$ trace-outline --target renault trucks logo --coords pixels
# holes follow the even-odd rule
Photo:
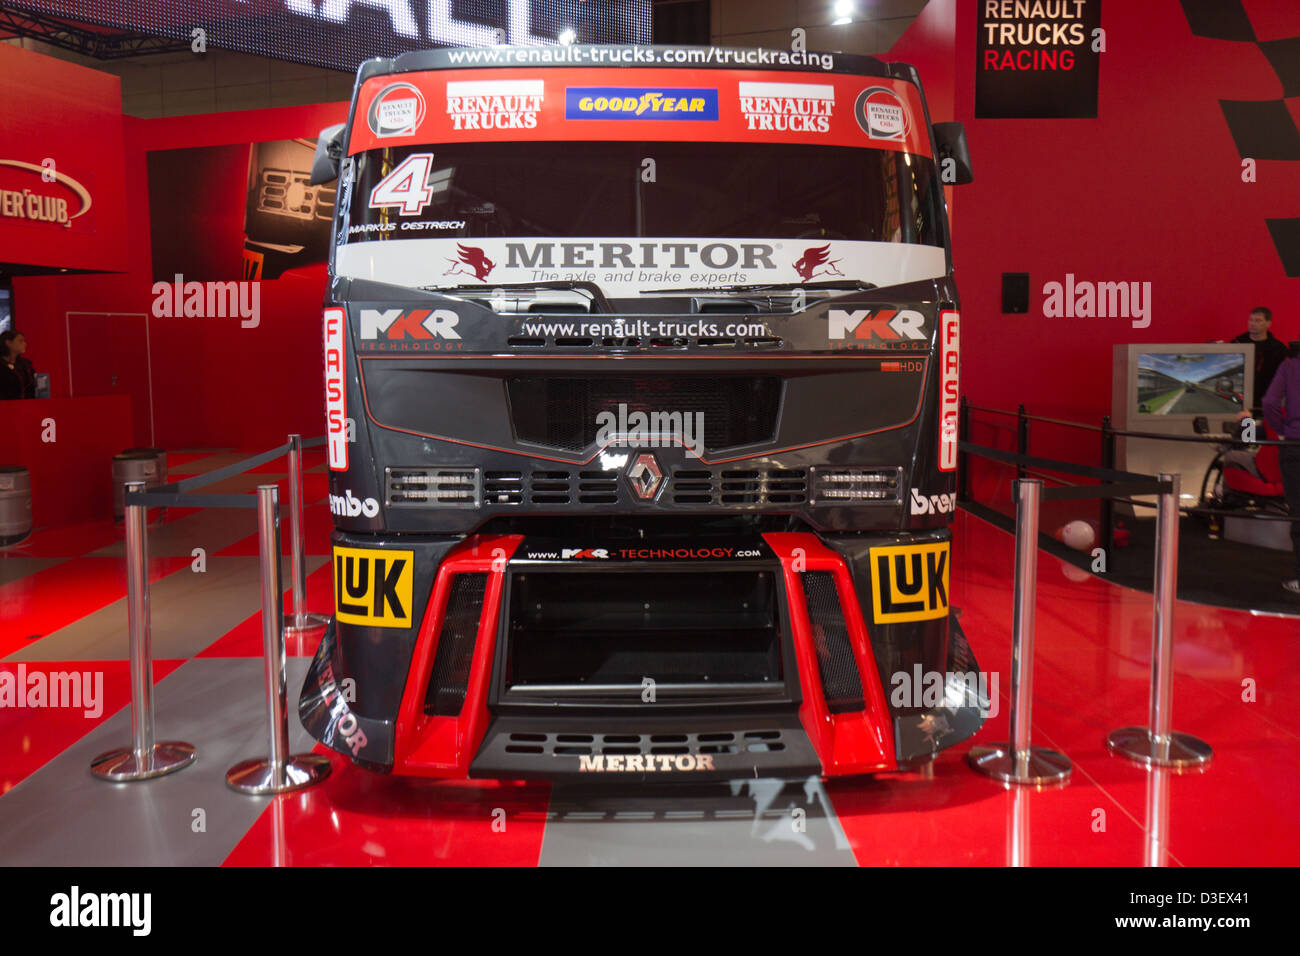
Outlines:
[[[884,341],[923,340],[927,337],[924,328],[925,317],[915,310],[848,310],[832,309],[829,313],[829,337],[833,340],[843,340],[849,338]]]
[[[480,281],[485,281],[497,264],[489,258],[481,247],[473,246],[468,246],[458,243],[457,248],[458,255],[456,259],[448,259],[449,267],[443,274],[444,276],[455,275],[462,275],[471,276]]]
[[[447,113],[454,130],[495,130],[532,129],[537,127],[539,113],[543,106],[545,89],[543,79],[531,80],[497,80],[450,82],[446,83]]]
[[[375,627],[408,628],[412,623],[413,571],[414,551],[405,550],[385,550],[335,547],[333,551],[336,617],[342,622]]]
[[[653,454],[644,453],[637,456],[633,464],[626,473],[626,479],[636,495],[642,500],[652,500],[663,482],[663,473]]]
[[[384,340],[389,341],[447,339],[461,339],[456,329],[460,318],[455,312],[444,309],[422,309],[412,310],[390,309],[386,310],[361,310],[359,317],[360,337],[364,340]]]
[[[419,89],[407,83],[397,83],[384,88],[371,102],[367,116],[370,128],[377,137],[409,136],[415,133],[424,120],[426,110],[424,97]]]
[[[714,121],[718,120],[718,91],[714,89],[700,89],[625,87],[566,87],[566,119],[659,120],[681,120]]]
[[[830,121],[833,115],[835,88],[831,85],[792,83],[768,83],[740,82],[738,86],[740,110],[745,117],[748,129],[754,131],[793,132],[828,132]]]
[[[865,89],[858,97],[855,104],[855,117],[861,129],[872,139],[904,142],[911,126],[906,107],[898,95],[884,86]]]
[[[795,261],[793,267],[805,283],[815,278],[822,276],[843,276],[844,274],[837,265],[842,259],[830,259],[830,244],[817,247],[813,247],[806,249],[802,257]]]
[[[949,558],[949,543],[945,541],[915,545],[902,545],[870,548],[870,556],[873,590],[874,622],[880,625],[940,618],[948,614]]]

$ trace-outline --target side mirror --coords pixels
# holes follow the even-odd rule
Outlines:
[[[346,124],[338,124],[322,130],[316,144],[309,181],[309,185],[318,185],[329,182],[337,178],[339,173],[339,164],[343,154],[343,136]]]
[[[973,181],[973,174],[968,144],[966,138],[963,124],[959,122],[944,122],[932,124],[939,155],[935,158],[939,167],[941,181],[946,185],[963,185]]]

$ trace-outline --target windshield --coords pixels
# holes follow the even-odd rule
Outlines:
[[[348,241],[375,239],[392,230],[374,229],[376,223],[393,226],[416,219],[450,226],[433,232],[460,237],[527,236],[829,238],[942,245],[934,204],[933,163],[901,153],[848,147],[764,144],[652,142],[467,144],[375,150],[358,156]],[[406,211],[413,206],[376,206],[369,202],[376,186],[395,169],[419,154],[432,156],[428,165],[429,201],[413,216]]]

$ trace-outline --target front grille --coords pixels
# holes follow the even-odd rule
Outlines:
[[[660,436],[673,432],[680,439],[685,431],[698,441],[695,422],[701,422],[704,448],[713,451],[774,440],[782,386],[779,377],[710,375],[582,376],[515,376],[506,380],[513,429],[518,440],[561,451],[579,452],[593,445],[604,421],[601,413],[610,413],[616,422],[632,420],[633,413],[644,413]]]
[[[462,573],[454,577],[439,637],[431,678],[426,692],[425,714],[441,716],[458,716],[464,704],[482,609],[487,577],[487,573]]]
[[[864,698],[860,679],[837,590],[831,573],[809,571],[800,576],[813,634],[821,683],[829,712],[834,714],[861,711],[864,707]]]
[[[677,505],[749,506],[792,505],[806,502],[808,494],[806,469],[736,469],[718,470],[696,469],[676,469],[672,474],[666,499]]]
[[[478,507],[481,499],[480,472],[475,468],[449,468],[430,467],[426,468],[386,468],[386,499],[390,506]]]
[[[715,754],[770,753],[785,751],[784,731],[778,729],[662,734],[570,733],[510,733],[504,750],[508,754],[546,756],[619,755],[648,755],[670,757],[685,755]]]
[[[624,471],[552,468],[523,471],[481,471],[472,468],[402,467],[387,469],[386,501],[392,507],[487,507],[595,505],[643,505],[623,479]],[[702,507],[738,508],[795,506],[809,501],[809,472],[805,469],[678,468],[669,476],[667,491],[657,497],[659,504],[685,508]]]

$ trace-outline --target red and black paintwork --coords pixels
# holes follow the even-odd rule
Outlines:
[[[345,314],[342,377],[347,413],[356,426],[344,470],[331,472],[337,608],[352,587],[337,549],[395,552],[381,567],[410,574],[410,597],[390,596],[406,626],[334,618],[310,667],[298,705],[303,725],[319,740],[371,770],[434,777],[653,780],[858,774],[892,770],[925,760],[976,732],[989,705],[974,688],[978,669],[945,594],[955,471],[940,469],[941,330],[959,306],[947,248],[948,276],[886,288],[832,293],[798,310],[759,307],[765,341],[727,350],[689,338],[666,347],[645,341],[522,342],[522,323],[537,316],[500,314],[480,299],[336,277],[328,306]],[[705,383],[740,375],[775,379],[780,405],[762,441],[695,454],[680,446],[653,449],[665,479],[657,494],[640,498],[629,475],[637,449],[545,447],[520,437],[518,378],[599,378],[618,374],[636,383]],[[436,310],[458,331],[454,349],[384,350],[360,332],[364,310]],[[893,545],[927,552],[930,615],[881,614],[878,579],[890,558],[872,552]],[[393,470],[430,467],[474,470],[474,500],[462,506],[423,507],[395,500]],[[905,308],[924,317],[923,341],[831,340],[831,310],[892,314]],[[896,470],[885,499],[849,503],[822,493],[820,474],[862,470]],[[935,673],[967,675],[927,707],[893,693],[898,681]],[[484,491],[489,474],[517,474],[524,487],[564,476],[563,500]],[[590,674],[548,682],[539,657],[571,658],[573,644],[591,640]],[[671,643],[674,630],[699,635],[698,645],[661,658],[677,674],[648,698],[634,672],[656,681],[655,655]],[[679,474],[717,490],[730,481],[752,482],[758,494],[676,494]],[[914,69],[863,58],[841,58],[847,71],[916,79]],[[631,656],[611,685],[600,683],[600,650]],[[564,607],[525,609],[516,597],[538,587]],[[674,315],[672,299],[642,303],[635,314]],[[727,627],[751,615],[746,641],[727,644]],[[646,588],[646,627],[638,628],[630,597]],[[788,475],[803,476],[798,494],[767,494]],[[613,622],[598,634],[580,625],[604,614]],[[725,605],[736,613],[712,629],[709,615]],[[901,589],[922,587],[920,564]],[[363,66],[362,79],[399,65]],[[426,58],[411,61],[414,70],[436,65]],[[716,679],[733,668],[740,679]]]

